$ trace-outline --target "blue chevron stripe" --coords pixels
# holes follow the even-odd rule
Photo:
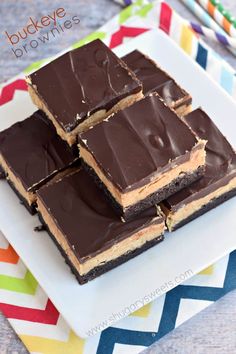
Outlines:
[[[205,48],[204,48],[199,42],[198,47],[196,58],[196,62],[203,68],[206,69],[207,64],[208,50]]]
[[[230,291],[236,289],[236,250],[230,254],[223,288],[211,287],[195,286],[181,285],[173,289],[166,294],[162,315],[158,330],[156,333],[145,332],[128,330],[110,327],[102,332],[97,350],[97,354],[112,354],[116,343],[134,345],[149,346],[175,328],[176,320],[181,299],[184,298],[200,300],[216,301]]]
[[[131,345],[140,345],[148,347],[154,342],[159,339],[158,333],[154,333],[138,331],[134,331],[109,327],[107,330],[103,331],[100,340],[99,345],[97,350],[97,354],[112,354],[114,349],[114,345],[117,343]]]
[[[178,287],[174,289],[173,289],[166,294],[164,306],[163,308],[161,320],[159,325],[158,332],[157,332],[160,336],[160,338],[175,328],[176,317],[177,317],[179,307],[180,303],[180,298],[181,298],[178,293],[180,289]]]
[[[230,255],[226,273],[224,284],[225,294],[231,291],[236,289],[236,251],[235,251],[230,254]]]

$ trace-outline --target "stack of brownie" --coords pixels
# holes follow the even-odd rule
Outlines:
[[[208,116],[200,109],[191,112],[191,96],[152,60],[137,50],[120,59],[98,39],[58,58],[27,77],[30,95],[39,110],[31,116],[0,133],[0,165],[2,173],[31,213],[37,212],[42,223],[62,253],[78,280],[82,284],[113,268],[163,240],[166,227],[172,231],[236,194],[236,153]]]

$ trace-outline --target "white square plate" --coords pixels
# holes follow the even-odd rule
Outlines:
[[[45,232],[38,233],[33,231],[34,227],[39,224],[37,217],[30,216],[24,207],[20,205],[18,199],[5,181],[0,181],[0,228],[4,234],[44,289],[57,308],[75,332],[82,337],[87,337],[92,329],[99,331],[113,324],[121,316],[128,315],[129,311],[137,309],[153,299],[216,261],[236,248],[236,197],[170,235],[167,232],[165,241],[132,260],[83,286],[79,285],[54,244]],[[201,105],[214,120],[218,126],[234,146],[236,146],[236,103],[217,84],[166,35],[161,30],[155,30],[144,34],[121,46],[114,51],[121,56],[137,48],[147,54],[155,60],[179,82],[194,98],[194,107]],[[13,101],[0,108],[0,130],[4,129],[16,120],[23,119],[35,110],[27,93],[17,92]],[[168,289],[164,286],[168,281],[170,285]],[[186,274],[183,280],[181,274]]]

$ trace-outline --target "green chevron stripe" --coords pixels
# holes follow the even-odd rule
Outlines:
[[[83,39],[75,43],[71,46],[71,49],[75,49],[93,40],[98,39],[98,38],[102,40],[106,37],[106,33],[97,31],[92,33]],[[50,58],[46,58],[46,59],[41,60],[33,63],[29,66],[23,71],[26,75],[33,71],[35,71],[42,67],[46,62],[50,61]],[[68,50],[70,49],[69,47]]]
[[[48,59],[44,59],[33,63],[24,70],[23,72],[26,74],[30,73],[30,72],[38,70],[42,65],[48,61]]]
[[[153,8],[154,4],[144,4],[146,3],[142,0],[137,0],[134,4],[129,6],[126,8],[120,13],[119,18],[118,20],[120,24],[122,24],[126,21],[133,15],[139,16],[142,17],[146,17],[149,11]]]
[[[97,31],[95,32],[94,32],[90,34],[81,40],[72,45],[72,48],[75,49],[82,46],[83,45],[92,41],[96,39],[98,39],[102,40],[106,37],[106,33],[105,32],[101,32]]]
[[[31,271],[27,271],[25,276],[23,279],[4,275],[0,275],[0,289],[1,289],[22,293],[32,295],[34,295],[36,291],[38,284],[36,280],[30,272]]]
[[[154,6],[155,5],[151,3],[149,4],[148,4],[136,12],[135,14],[141,17],[144,17],[145,18],[150,11],[151,11]]]

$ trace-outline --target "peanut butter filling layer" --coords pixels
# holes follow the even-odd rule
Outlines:
[[[169,210],[169,209],[162,205],[161,206],[162,209],[166,216],[166,223],[169,231],[172,231],[175,227],[177,225],[181,222],[185,220],[195,213],[200,210],[203,206],[208,204],[215,199],[220,197],[220,196],[228,193],[232,190],[236,188],[236,178],[233,178],[229,183],[217,189],[211,193],[210,193],[204,197],[195,200],[189,203],[187,203],[181,207],[176,211]]]
[[[9,167],[4,159],[0,153],[0,165],[4,171],[6,175],[6,179],[10,181],[21,196],[26,200],[29,205],[30,206],[31,206],[36,203],[36,199],[37,199],[36,195],[36,191],[26,190],[21,181],[12,171]],[[68,168],[62,171],[58,172],[50,178],[49,182],[47,178],[47,183],[55,183],[56,181],[73,172],[73,171],[77,169],[73,167],[68,167]]]
[[[173,108],[177,114],[177,115],[181,117],[186,115],[190,113],[192,110],[192,105],[190,104],[184,104],[176,108],[175,107],[173,104]]]
[[[109,110],[102,109],[92,114],[75,128],[70,132],[66,132],[60,125],[41,98],[37,91],[37,87],[31,83],[30,78],[27,78],[28,88],[29,93],[34,104],[40,109],[45,112],[49,119],[51,120],[55,127],[59,136],[64,140],[71,146],[77,142],[77,135],[89,129],[90,127],[95,125],[103,120],[112,114],[117,112],[131,105],[135,102],[143,98],[143,94],[141,90],[139,93],[132,94],[122,99],[117,103]]]
[[[204,166],[205,162],[205,141],[201,140],[196,144],[194,149],[191,151],[189,160],[179,165],[178,164],[169,170],[164,173],[158,173],[153,177],[149,183],[143,186],[133,190],[123,193],[117,188],[113,184],[104,174],[99,167],[97,163],[91,153],[82,146],[79,146],[80,150],[80,155],[87,165],[91,167],[118,203],[124,208],[126,208],[137,203],[152,194],[156,192],[160,189],[166,186],[183,174],[190,174],[195,172],[200,166]]]
[[[4,171],[7,177],[6,178],[12,183],[15,188],[19,193],[25,199],[29,205],[30,207],[36,201],[36,197],[35,193],[31,191],[27,191],[24,187],[20,179],[16,177],[12,171],[8,166],[1,154],[0,155],[0,164]]]
[[[174,109],[177,113],[182,115],[188,113],[188,107],[191,107],[191,97],[183,88],[178,85],[176,81],[153,60],[148,56],[138,50],[135,50],[121,58],[134,73],[141,82],[143,86],[143,92],[145,96],[156,91],[168,106]]]
[[[84,275],[93,269],[110,261],[117,259],[117,258],[143,246],[147,242],[152,240],[163,234],[165,229],[164,221],[160,222],[155,222],[155,217],[149,225],[135,233],[123,240],[114,244],[111,248],[105,250],[100,253],[90,257],[82,261],[80,261],[71,248],[62,232],[60,230],[41,200],[38,198],[37,202],[39,211],[44,221],[47,225],[51,233],[55,238],[57,242],[63,249],[70,261],[78,271],[80,275]],[[79,224],[78,226],[78,233],[79,231]]]

